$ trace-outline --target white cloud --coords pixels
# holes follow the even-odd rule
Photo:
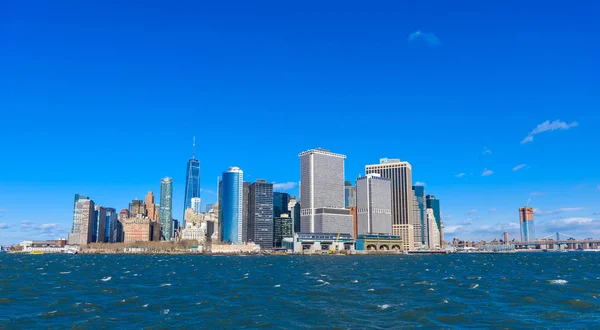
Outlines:
[[[424,32],[419,30],[414,32],[409,35],[408,40],[411,43],[423,43],[431,47],[439,46],[442,44],[440,39],[435,35],[432,33]]]
[[[554,215],[559,214],[565,212],[570,212],[584,210],[584,208],[582,207],[568,207],[564,208],[560,208],[552,210],[546,211],[536,208],[534,208],[534,215],[541,216],[550,215]]]
[[[588,217],[569,217],[569,218],[554,220],[547,224],[546,229],[552,232],[565,229],[568,230],[574,230],[578,231],[592,229],[598,229],[598,221]]]
[[[37,224],[33,222],[28,220],[24,220],[23,222],[22,220],[20,227],[22,230],[37,231],[41,232],[45,234],[50,234],[55,232],[60,231],[60,227],[57,224],[53,223]]]
[[[9,228],[8,224],[6,223],[0,223],[0,229],[5,229]]]
[[[514,167],[513,168],[512,170],[514,171],[518,171],[528,166],[526,165],[528,164],[522,164],[518,165]]]
[[[492,154],[492,152],[489,148],[485,147],[484,148],[483,153],[484,155],[488,155]]]
[[[521,144],[526,144],[524,143],[532,142],[534,138],[534,135],[549,131],[562,130],[567,130],[574,127],[578,126],[577,122],[568,123],[557,120],[551,122],[548,120],[538,125],[535,129],[530,132],[528,136],[524,138],[521,142]]]
[[[497,209],[496,208],[492,208],[488,211],[491,213],[493,213],[497,212]]]
[[[465,176],[467,175],[464,173],[458,173],[460,174],[456,174],[455,177],[460,178],[464,177]]]
[[[427,185],[423,182],[418,181],[413,185],[418,186],[424,186]]]
[[[477,210],[476,209],[472,209],[466,213],[468,214],[466,215],[471,215],[477,213]]]
[[[276,190],[281,190],[285,191],[286,190],[290,190],[296,187],[299,184],[296,182],[286,182],[284,183],[273,183],[273,189]]]
[[[461,226],[445,226],[444,229],[444,233],[447,234],[454,234],[460,231],[463,227]]]
[[[485,176],[490,176],[495,173],[494,172],[494,171],[488,169],[484,169],[481,175],[482,176],[487,177]]]

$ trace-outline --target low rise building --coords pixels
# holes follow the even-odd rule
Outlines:
[[[403,242],[400,236],[393,235],[375,234],[365,234],[363,235],[358,235],[356,242],[356,250],[363,251],[387,251],[392,250],[401,251],[403,248]]]
[[[121,221],[123,229],[124,243],[139,242],[156,241],[160,241],[160,223],[138,214],[137,217],[124,219]]]
[[[295,233],[293,239],[293,249],[294,253],[314,253],[334,251],[349,251],[354,250],[354,240],[351,234],[347,233]],[[289,243],[284,243],[285,247],[289,247]]]

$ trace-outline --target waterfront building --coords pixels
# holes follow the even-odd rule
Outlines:
[[[115,208],[106,207],[106,216],[105,229],[104,242],[109,243],[113,243],[117,242],[117,231],[118,215]]]
[[[438,249],[442,247],[441,239],[440,236],[440,232],[437,225],[437,220],[435,216],[435,211],[431,208],[427,208],[426,212],[427,220],[427,226],[429,230],[428,235],[430,239],[430,243],[429,248],[432,249]]]
[[[278,248],[282,248],[282,242],[284,238],[292,238],[294,233],[293,232],[293,224],[292,219],[285,213],[278,217],[274,218],[273,223],[273,247]]]
[[[505,245],[508,245],[509,243],[509,234],[508,232],[504,232],[503,235],[503,240]]]
[[[379,174],[383,177],[391,180],[392,234],[401,237],[404,245],[403,248],[406,250],[414,249],[414,230],[412,186],[412,168],[410,163],[396,159],[381,158],[379,164],[365,166],[365,174]]]
[[[185,211],[189,208],[195,209],[192,205],[192,198],[200,198],[200,163],[195,157],[195,136],[193,139],[192,157],[188,160],[186,172],[186,178],[184,198],[184,208],[183,212],[185,217]],[[198,214],[201,210],[198,208]]]
[[[221,240],[222,242],[237,243],[243,243],[242,233],[243,229],[242,225],[243,209],[243,171],[237,167],[230,167],[228,171],[223,172],[219,192],[219,221]]]
[[[79,198],[75,203],[74,208],[73,225],[68,239],[69,245],[85,245],[92,242],[92,233],[94,218],[94,209],[95,207],[94,202],[87,197],[77,194],[76,193],[75,198]]]
[[[352,206],[348,208],[352,217],[353,221],[353,231],[352,233],[353,237],[357,237],[358,235],[358,221],[357,206]]]
[[[350,251],[354,250],[354,239],[351,234],[345,233],[295,233],[291,242],[284,239],[283,247],[287,249],[293,250],[294,253],[326,253],[336,251]]]
[[[159,240],[160,236],[157,234],[161,231],[155,229],[159,226],[159,221],[154,221],[148,218],[149,217],[144,217],[139,214],[132,218],[127,218],[121,221],[123,227],[124,243],[142,242],[146,242],[155,240]]]
[[[197,197],[193,197],[191,201],[191,207],[193,211],[197,214],[200,214],[201,212],[201,198]],[[184,222],[186,221],[185,219]],[[186,211],[187,213],[187,210]]]
[[[392,230],[391,191],[391,181],[377,173],[372,173],[357,179],[356,188],[357,235],[368,234],[391,234]]]
[[[271,249],[273,246],[273,183],[268,183],[264,180],[258,180],[249,186],[249,199],[248,208],[249,212],[248,217],[248,241],[256,243],[263,249]]]
[[[173,235],[172,200],[173,183],[171,177],[166,177],[162,179],[161,178],[160,191],[159,219],[161,227],[161,234],[162,240],[170,241]]]
[[[333,153],[327,150],[319,148],[300,153],[301,181],[300,191],[301,219],[301,232],[308,233],[343,233],[348,234],[352,233],[352,217],[349,210],[345,208],[344,196],[344,163],[345,155]]]
[[[426,196],[424,186],[413,186],[412,188],[414,197],[413,216],[414,223],[415,229],[415,243],[421,243],[420,245],[430,246],[428,234],[429,231],[427,227],[426,211],[427,207],[426,200]]]
[[[441,217],[440,201],[433,195],[426,195],[426,208],[431,208],[433,211],[436,221],[437,229],[439,233],[439,243],[442,248],[443,246],[443,221]],[[434,242],[431,244],[435,244],[434,240],[430,238],[430,242]]]
[[[289,206],[290,196],[288,193],[280,192],[274,192],[273,195],[273,217],[281,217],[283,213],[284,214],[288,214],[289,216],[288,210]]]
[[[344,189],[345,195],[344,201],[345,199],[345,208],[350,208],[348,207],[356,206],[357,201],[356,200],[356,194],[357,192],[356,187],[354,187],[350,181],[345,181],[345,185]]]
[[[523,207],[519,209],[520,221],[521,241],[526,242],[535,241],[534,213],[533,208],[531,207]]]
[[[145,198],[145,201],[146,215],[149,219],[154,220],[158,220],[158,214],[157,209],[155,204],[154,195],[152,191],[149,191]]]
[[[301,226],[301,207],[300,203],[297,202],[294,206],[293,211],[293,219],[294,233],[300,232]]]
[[[206,242],[207,226],[207,222],[203,220],[205,215],[196,213],[191,207],[190,209],[186,210],[184,218],[185,227],[182,231],[181,236],[182,240],[197,240],[198,244],[202,245]]]
[[[129,213],[131,217],[138,217],[136,216],[146,217],[147,215],[146,204],[142,201],[135,198],[129,205]]]
[[[117,227],[116,229],[117,233],[117,237],[116,242],[124,242],[123,225],[124,220],[128,218],[129,218],[129,213],[128,209],[122,209],[119,214],[118,216]]]
[[[247,242],[248,240],[249,213],[249,200],[250,188],[251,182],[243,182],[243,187],[242,191],[243,195],[242,202],[243,200],[242,215],[242,242]]]
[[[384,234],[358,234],[356,242],[356,250],[359,251],[401,251],[403,244],[400,236]]]
[[[99,242],[101,243],[105,241],[106,225],[106,208],[100,206],[96,206],[94,213],[94,219],[92,229],[92,242]]]

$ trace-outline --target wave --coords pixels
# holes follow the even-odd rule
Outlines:
[[[100,280],[106,282],[111,280],[113,278],[109,276],[107,277],[103,278]]]
[[[558,279],[556,280],[552,280],[548,281],[552,284],[559,285],[565,285],[569,282],[567,281],[562,279]]]

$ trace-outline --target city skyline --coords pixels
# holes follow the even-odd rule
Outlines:
[[[558,3],[450,3],[436,2],[402,3],[387,1],[371,4],[347,3],[343,14],[334,5],[319,3],[274,3],[264,7],[241,3],[235,12],[223,4],[183,4],[178,8],[164,4],[151,9],[131,2],[118,11],[103,3],[35,4],[11,3],[2,26],[5,47],[0,58],[6,64],[0,102],[4,126],[0,133],[3,158],[0,164],[0,244],[16,243],[25,237],[45,239],[69,236],[73,220],[73,193],[84,193],[100,205],[121,210],[134,198],[142,199],[148,191],[160,192],[159,179],[173,177],[173,217],[179,219],[184,206],[186,174],[183,165],[190,157],[189,140],[197,136],[196,158],[202,163],[202,205],[217,202],[217,177],[232,164],[244,169],[246,182],[262,178],[274,183],[274,190],[298,196],[298,152],[320,146],[346,155],[344,180],[354,183],[366,166],[386,157],[396,157],[413,165],[413,185],[420,185],[442,201],[445,239],[500,239],[506,230],[512,238],[521,236],[517,210],[528,203],[534,208],[536,236],[543,237],[558,231],[581,237],[600,237],[600,174],[595,169],[600,102],[597,96],[599,46],[592,42],[599,25],[592,2],[569,7]],[[264,138],[267,129],[287,128],[284,139]],[[366,133],[356,129],[365,118],[378,126]],[[101,118],[102,129],[89,129]],[[33,194],[37,196],[35,208],[28,202]]]

